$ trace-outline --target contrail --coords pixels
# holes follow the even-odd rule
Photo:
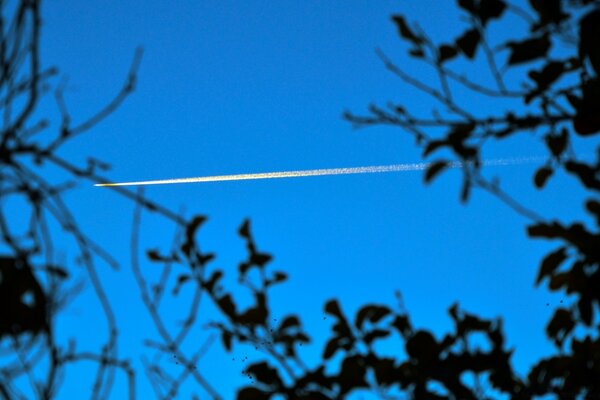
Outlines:
[[[197,177],[141,181],[136,181],[116,183],[101,183],[93,185],[100,187],[129,186],[169,184],[213,182],[283,178],[290,178],[331,175],[340,175],[374,173],[393,172],[420,171],[429,167],[432,163],[409,163],[407,164],[395,164],[391,165],[342,168],[303,170],[274,172],[238,174]],[[544,159],[540,157],[522,157],[518,158],[487,160],[482,162],[483,165],[490,166],[500,166],[526,164]],[[455,161],[448,164],[448,168],[459,168],[463,166],[462,162]]]

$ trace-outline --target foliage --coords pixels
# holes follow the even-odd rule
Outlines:
[[[512,349],[507,348],[500,318],[486,319],[469,313],[454,304],[447,310],[454,330],[439,337],[427,329],[414,326],[398,292],[398,305],[364,304],[352,318],[334,298],[324,304],[324,311],[333,321],[330,337],[323,341],[322,359],[309,367],[298,349],[312,340],[296,313],[277,320],[270,315],[270,291],[287,280],[286,272],[270,270],[271,255],[259,250],[246,220],[237,231],[246,245],[247,257],[236,269],[239,285],[250,293],[250,304],[244,307],[240,291],[225,288],[225,270],[213,267],[214,254],[203,251],[196,238],[207,219],[203,215],[186,220],[146,199],[142,194],[114,188],[136,203],[131,266],[143,302],[156,329],[157,338],[145,342],[153,356],[145,360],[145,373],[158,398],[175,398],[189,378],[215,400],[222,397],[204,377],[199,360],[212,343],[212,336],[200,344],[190,333],[199,325],[198,312],[202,299],[209,299],[221,317],[205,324],[217,334],[225,351],[248,345],[264,353],[265,359],[251,360],[244,372],[252,383],[236,392],[238,400],[287,399],[341,399],[364,390],[382,398],[431,398],[484,399],[501,394],[516,399],[530,399],[540,395],[593,398],[600,397],[600,347],[598,310],[600,305],[600,147],[593,162],[576,157],[574,140],[594,141],[600,131],[600,2],[596,0],[530,0],[528,10],[502,0],[458,0],[458,5],[469,26],[453,40],[438,44],[400,14],[392,17],[401,39],[408,44],[408,56],[432,67],[440,80],[437,88],[409,75],[378,49],[385,67],[413,88],[428,95],[445,109],[429,118],[412,114],[407,105],[370,106],[367,115],[344,114],[346,119],[356,126],[389,125],[401,128],[413,136],[424,158],[444,152],[452,156],[433,160],[423,176],[426,183],[432,182],[452,164],[461,166],[463,181],[460,198],[467,201],[473,188],[488,191],[531,221],[527,231],[530,237],[556,241],[561,244],[541,261],[536,283],[548,282],[549,291],[564,293],[571,303],[555,309],[545,331],[557,354],[537,361],[526,376],[519,376],[511,364]],[[94,260],[100,258],[113,263],[109,256],[80,230],[60,196],[67,186],[48,182],[40,168],[48,162],[62,169],[72,178],[102,182],[107,180],[97,174],[105,165],[93,159],[82,169],[57,156],[60,145],[89,129],[112,112],[133,89],[139,52],[124,87],[112,102],[82,124],[73,126],[59,87],[56,97],[63,116],[59,134],[37,141],[48,123],[32,123],[32,116],[46,79],[57,71],[40,71],[38,56],[39,30],[39,2],[21,1],[7,27],[3,26],[1,90],[9,117],[3,128],[0,149],[2,197],[21,196],[30,206],[31,222],[24,236],[10,230],[4,210],[0,207],[0,228],[7,253],[0,258],[0,341],[12,358],[0,366],[0,394],[6,398],[23,398],[14,380],[21,376],[31,376],[32,390],[40,398],[56,397],[60,373],[71,363],[85,360],[98,363],[98,372],[92,392],[95,399],[109,396],[115,369],[122,369],[130,381],[130,398],[135,398],[135,374],[128,360],[118,358],[116,322],[96,274]],[[483,175],[482,151],[493,142],[532,132],[539,136],[548,157],[532,178],[533,185],[541,190],[559,170],[574,178],[589,194],[584,208],[595,219],[593,228],[581,222],[549,220],[526,208]],[[107,343],[100,352],[78,352],[73,346],[57,343],[52,331],[56,315],[73,294],[68,267],[55,262],[52,252],[53,235],[45,227],[48,216],[59,223],[80,248],[81,259],[104,310],[109,329]],[[180,228],[170,249],[147,249],[147,266],[138,259],[142,210],[158,212]],[[452,89],[459,86],[479,96],[515,101],[512,111],[480,116],[456,100]],[[523,19],[529,30],[526,38],[504,38],[495,45],[489,42],[489,26],[505,22],[509,16]],[[475,63],[481,59],[487,64],[494,86],[482,85],[450,68],[451,62]],[[187,311],[183,325],[172,327],[160,307],[167,297]],[[380,343],[392,343],[399,352],[393,356],[381,354]],[[177,359],[176,367],[164,365],[166,355]],[[158,281],[150,278],[152,266],[159,267]],[[521,79],[506,79],[508,73],[522,73]],[[569,50],[551,51],[559,42]],[[197,347],[192,352],[183,342]]]

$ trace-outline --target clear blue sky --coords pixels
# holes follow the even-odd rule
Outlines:
[[[371,102],[396,101],[427,113],[433,104],[387,73],[373,51],[377,46],[415,75],[421,73],[420,65],[405,61],[404,47],[388,17],[400,11],[432,31],[435,38],[450,40],[462,30],[452,2],[372,1],[143,1],[126,0],[97,2],[58,0],[43,3],[43,63],[60,67],[62,77],[67,77],[66,98],[76,123],[110,99],[122,84],[137,45],[145,47],[136,91],[112,117],[64,148],[63,155],[82,162],[90,154],[113,165],[110,177],[117,181],[301,169],[378,165],[420,161],[420,153],[406,134],[394,128],[354,129],[340,117],[345,108],[360,113]],[[321,352],[330,323],[322,320],[324,301],[336,296],[348,313],[367,302],[394,304],[394,290],[400,290],[415,324],[439,332],[451,327],[447,309],[456,300],[467,310],[488,317],[503,316],[510,346],[518,348],[513,358],[522,372],[539,356],[552,351],[542,332],[551,310],[545,305],[561,300],[532,287],[540,258],[551,245],[525,240],[525,220],[487,194],[476,192],[467,206],[459,204],[460,173],[452,170],[426,188],[419,172],[149,187],[148,196],[188,215],[203,213],[211,219],[199,235],[203,248],[219,254],[214,265],[234,274],[245,250],[235,231],[245,217],[251,218],[258,246],[276,256],[272,268],[288,271],[291,280],[273,291],[273,316],[299,312],[315,341],[305,352],[309,360]],[[107,190],[82,184],[67,197],[83,227],[122,262],[121,272],[99,269],[113,303],[121,330],[121,353],[140,367],[141,340],[156,336],[142,306],[127,263],[133,206]],[[559,176],[542,194],[530,188],[535,165],[489,167],[489,174],[500,176],[507,190],[545,215],[572,215],[573,184]],[[105,330],[92,295],[84,293],[64,312],[61,335],[83,328],[89,333],[80,346],[100,344]],[[244,366],[223,353],[217,341],[198,367],[226,398],[243,379],[237,374]],[[168,247],[173,230],[156,218],[145,218],[143,248]],[[499,147],[485,155],[491,158],[542,155],[543,149],[534,137]],[[61,398],[71,398],[87,384],[84,368],[69,370]],[[462,92],[462,98],[471,108],[494,107]],[[151,391],[140,369],[137,392],[144,399]],[[76,254],[66,242],[60,250],[70,262]],[[57,116],[52,101],[48,101],[39,112]],[[235,351],[257,361],[263,357],[252,350]],[[117,380],[114,399],[124,396],[123,381]],[[484,70],[474,72],[487,80]]]

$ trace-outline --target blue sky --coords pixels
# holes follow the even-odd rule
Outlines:
[[[420,161],[420,152],[406,134],[394,128],[354,129],[340,117],[346,108],[360,114],[370,102],[395,101],[427,114],[433,103],[387,73],[373,51],[378,46],[411,73],[429,78],[420,65],[408,61],[389,15],[399,12],[419,21],[439,40],[451,40],[463,27],[451,2],[367,1],[352,0],[341,3],[318,1],[122,1],[89,2],[59,0],[43,3],[43,64],[58,66],[66,82],[65,97],[76,123],[110,100],[126,76],[136,46],[145,48],[136,90],[118,111],[92,131],[65,146],[62,156],[83,162],[88,154],[112,164],[112,180],[139,180],[222,174],[389,164]],[[460,173],[451,170],[429,186],[424,186],[421,173],[416,172],[148,187],[146,195],[188,215],[203,213],[211,218],[199,237],[203,248],[219,254],[215,266],[233,273],[244,254],[243,243],[235,234],[243,218],[250,217],[259,247],[274,254],[273,268],[288,271],[291,280],[273,291],[272,309],[276,315],[299,312],[314,340],[305,353],[309,359],[320,353],[330,325],[322,320],[324,301],[336,296],[348,313],[367,302],[394,304],[394,290],[400,290],[415,324],[439,332],[451,326],[446,309],[457,300],[464,309],[488,317],[503,316],[509,344],[518,348],[513,358],[522,372],[535,358],[552,351],[542,332],[551,311],[545,303],[556,304],[560,299],[532,286],[540,257],[553,246],[525,239],[525,220],[486,193],[475,192],[467,206],[459,203]],[[66,197],[83,227],[123,263],[119,273],[100,266],[101,275],[114,304],[121,329],[122,353],[140,367],[141,340],[155,335],[141,304],[127,263],[133,206],[113,193],[84,183]],[[488,167],[488,175],[498,175],[509,192],[546,216],[572,216],[576,185],[558,175],[542,193],[530,188],[536,165]],[[236,374],[243,368],[215,344],[200,364],[200,369],[227,398],[243,379]],[[62,328],[65,335],[84,326],[92,332],[82,343],[102,340],[97,305],[85,292],[66,310]],[[544,155],[538,139],[533,135],[490,149],[489,158]],[[173,229],[154,216],[144,219],[143,248],[168,247]],[[69,371],[62,395],[66,399],[85,387],[84,369]],[[496,110],[499,105],[460,91],[457,95],[473,110]],[[58,126],[57,112],[50,97],[39,113],[53,115]],[[140,398],[151,389],[140,372],[137,379]],[[76,254],[64,243],[64,257],[70,261]],[[474,70],[483,83],[488,78],[484,70]],[[123,388],[123,381],[117,381],[115,399]],[[249,358],[259,360],[263,356],[248,351]]]

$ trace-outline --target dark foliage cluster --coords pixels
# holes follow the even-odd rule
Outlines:
[[[398,305],[366,304],[350,317],[335,298],[324,305],[327,320],[333,321],[330,335],[323,340],[320,361],[306,363],[299,348],[313,341],[296,313],[274,318],[270,311],[271,290],[286,282],[286,272],[270,270],[271,255],[259,250],[246,220],[238,230],[248,253],[237,269],[238,289],[227,289],[224,270],[212,266],[215,255],[202,250],[196,237],[207,218],[201,215],[187,220],[148,200],[141,192],[134,193],[118,187],[113,189],[135,202],[130,264],[142,301],[155,328],[156,337],[144,341],[149,354],[143,360],[145,376],[159,399],[178,398],[184,385],[199,386],[210,398],[221,399],[219,392],[204,376],[201,358],[217,336],[226,352],[246,347],[262,352],[264,359],[248,361],[244,373],[251,383],[237,391],[238,400],[299,399],[342,399],[364,390],[383,399],[409,398],[422,399],[485,399],[501,396],[524,400],[547,394],[562,398],[600,398],[600,199],[600,148],[596,148],[595,160],[589,162],[577,156],[572,142],[586,140],[593,146],[600,131],[600,2],[596,0],[530,0],[528,9],[502,0],[458,0],[458,6],[468,25],[455,39],[436,44],[424,30],[399,15],[391,17],[402,40],[408,44],[408,56],[431,67],[440,80],[436,87],[410,75],[378,49],[378,53],[388,70],[415,89],[429,95],[444,111],[425,118],[410,112],[410,104],[370,105],[367,115],[344,114],[354,126],[392,125],[413,135],[425,158],[441,154],[451,155],[432,161],[423,178],[429,183],[458,161],[463,179],[460,199],[467,201],[473,189],[484,189],[530,220],[528,236],[556,241],[560,246],[541,260],[536,284],[547,283],[550,291],[564,294],[567,302],[554,310],[545,332],[556,349],[555,355],[537,361],[526,375],[517,374],[510,359],[514,349],[507,348],[501,318],[487,319],[469,313],[455,304],[447,310],[454,329],[440,336],[413,324],[398,292]],[[61,197],[72,181],[52,183],[41,172],[46,163],[62,169],[71,180],[108,181],[99,174],[106,165],[94,159],[81,168],[58,156],[62,144],[91,128],[116,109],[133,89],[140,52],[122,89],[107,106],[81,124],[73,125],[59,86],[55,94],[62,119],[59,131],[52,135],[46,121],[33,122],[33,112],[55,69],[39,69],[39,2],[23,0],[14,9],[2,8],[0,59],[0,94],[5,115],[0,144],[0,198],[22,197],[28,205],[31,217],[24,235],[13,232],[4,208],[0,207],[0,229],[4,246],[0,258],[0,397],[10,399],[27,397],[14,381],[28,375],[31,393],[40,398],[55,398],[64,369],[74,362],[91,361],[99,365],[91,397],[108,398],[116,370],[127,373],[130,398],[135,398],[136,375],[129,361],[118,357],[116,320],[96,272],[95,260],[116,263],[80,229]],[[584,206],[594,224],[543,218],[507,194],[496,181],[485,178],[482,153],[491,143],[534,132],[548,156],[532,178],[532,184],[541,190],[559,170],[574,178],[589,196]],[[98,351],[78,351],[74,345],[57,343],[52,331],[56,315],[74,293],[69,266],[57,264],[52,250],[55,234],[47,228],[50,217],[79,248],[80,258],[104,312],[108,328],[106,344]],[[138,258],[142,210],[157,212],[181,229],[169,249],[147,249],[145,264]],[[511,112],[478,116],[452,92],[458,86],[480,96],[516,102]],[[489,26],[503,23],[509,16],[522,19],[529,29],[527,37],[503,39],[500,43],[490,43]],[[483,59],[494,85],[483,85],[451,68],[453,62],[473,63]],[[171,309],[160,308],[166,301],[184,305],[184,323],[173,326]],[[220,315],[202,324],[198,309],[206,299]],[[201,325],[214,334],[201,341],[192,332]],[[507,71],[523,71],[522,80],[506,77]],[[242,290],[249,292],[250,304],[243,306]],[[551,51],[559,43],[568,50]],[[381,349],[395,348],[393,355]]]
[[[37,115],[41,100],[52,88],[52,80],[58,73],[57,68],[44,68],[40,58],[40,43],[42,21],[40,0],[0,1],[0,109],[2,113],[2,126],[0,132],[0,352],[0,398],[19,399],[34,397],[48,399],[56,396],[68,366],[83,362],[94,363],[98,366],[92,390],[96,399],[109,396],[116,369],[125,372],[129,384],[130,396],[134,396],[134,372],[129,362],[118,358],[118,329],[110,301],[107,297],[96,269],[99,262],[117,269],[118,263],[81,228],[64,198],[64,193],[75,186],[78,181],[107,182],[101,173],[109,167],[99,160],[88,158],[86,165],[80,166],[60,156],[63,145],[88,131],[112,113],[134,89],[137,69],[142,51],[137,52],[125,83],[112,100],[94,114],[74,124],[59,84],[54,93],[57,108],[61,116],[60,127],[53,129],[49,120]],[[74,268],[78,271],[82,268],[103,312],[107,328],[106,341],[101,349],[79,350],[75,341],[60,343],[55,334],[55,321],[63,307],[81,288],[73,279]],[[133,192],[119,189],[120,194],[176,223],[183,223],[177,215]],[[73,242],[78,251],[77,263],[73,266],[60,261],[55,246]],[[10,204],[18,204],[16,211]],[[52,169],[59,172],[50,175]]]

